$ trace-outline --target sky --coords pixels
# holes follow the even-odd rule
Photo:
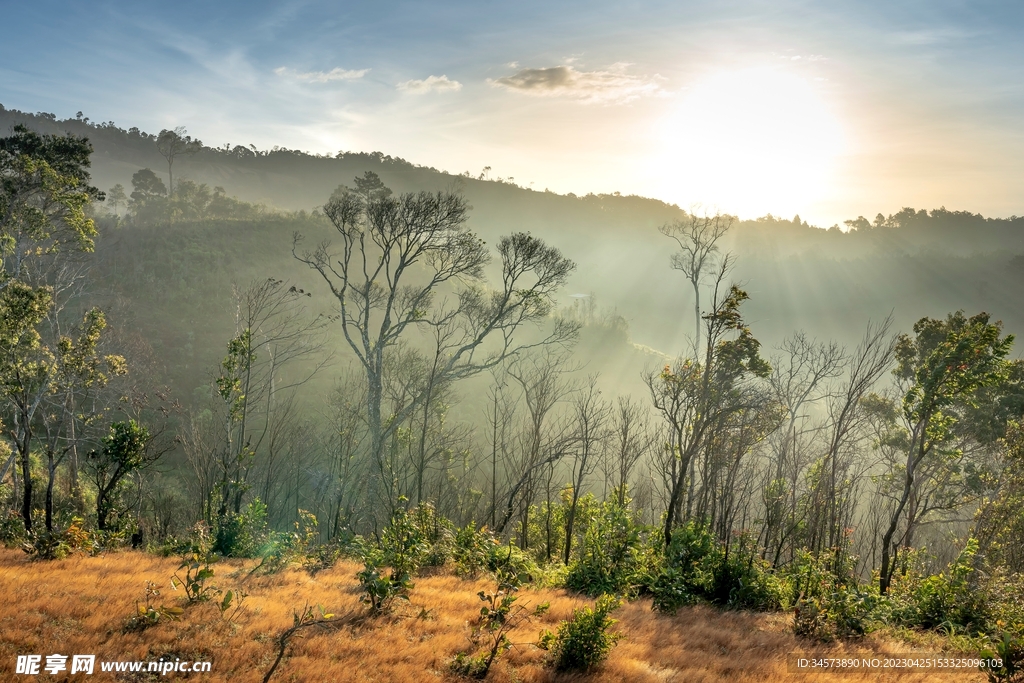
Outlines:
[[[752,217],[797,215],[822,228],[861,215],[892,214],[903,207],[964,209],[997,217],[1024,214],[1024,3],[944,0],[855,2],[786,0],[519,2],[327,2],[73,2],[1,0],[4,39],[0,42],[0,103],[9,108],[91,118],[154,133],[181,125],[208,145],[278,146],[323,154],[344,151],[376,151],[451,172],[506,179],[538,191],[635,194]]]

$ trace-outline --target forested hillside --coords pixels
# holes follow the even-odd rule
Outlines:
[[[856,638],[879,628],[945,634],[945,647],[1021,660],[1024,368],[1013,338],[1024,326],[1016,294],[1024,280],[1024,218],[988,219],[965,212],[907,210],[826,230],[769,216],[753,220],[621,195],[560,196],[470,174],[452,175],[378,154],[311,155],[293,151],[205,146],[180,129],[157,134],[0,109],[0,394],[5,439],[0,444],[0,497],[7,507],[0,538],[40,560],[134,546],[181,557],[186,604],[233,598],[208,582],[218,557],[258,559],[257,573],[301,567],[313,575],[346,558],[362,563],[356,579],[370,620],[387,615],[414,590],[413,576],[434,571],[495,580],[470,645],[447,665],[452,674],[482,678],[508,649],[507,629],[523,617],[512,595],[523,583],[545,583],[597,598],[593,611],[572,616],[539,642],[556,668],[591,671],[614,647],[609,614],[624,600],[643,597],[664,614],[695,603],[761,611],[792,610],[795,634],[819,641]],[[155,603],[148,599],[129,628],[143,630],[181,615]],[[590,639],[594,660],[573,660],[574,638]],[[295,615],[295,626],[329,619],[310,610]],[[993,677],[1013,673],[991,664]]]

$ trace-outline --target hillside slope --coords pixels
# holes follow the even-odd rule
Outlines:
[[[892,313],[897,327],[907,331],[920,316],[941,316],[961,308],[972,313],[985,309],[1017,334],[1024,332],[1024,310],[1016,303],[1024,277],[1024,218],[992,219],[961,211],[906,209],[894,215],[869,220],[851,217],[852,231],[820,230],[801,221],[766,217],[738,222],[721,246],[738,256],[733,276],[752,294],[746,316],[756,336],[770,349],[798,329],[818,338],[834,338],[847,346],[856,345],[867,322]],[[632,341],[673,356],[685,349],[692,330],[692,295],[683,277],[668,266],[673,244],[656,229],[682,215],[681,209],[650,198],[610,195],[566,196],[523,188],[507,181],[488,181],[418,166],[381,153],[340,153],[334,157],[310,155],[291,150],[256,151],[238,146],[204,150],[175,161],[175,177],[226,187],[227,194],[288,210],[311,209],[322,204],[336,187],[371,169],[396,191],[460,189],[473,207],[468,225],[490,244],[511,231],[530,231],[563,250],[578,266],[563,294],[563,305],[571,304],[570,295],[594,295],[600,309],[614,309],[628,321]],[[158,262],[188,259],[196,243],[226,263],[211,281],[212,304],[226,310],[232,283],[243,285],[253,277],[281,277],[296,271],[290,252],[292,228],[284,227],[267,241],[264,227],[241,224],[219,225],[220,235],[203,247],[201,243],[212,227],[178,223],[159,228],[166,236],[148,271],[158,286],[175,290],[192,287],[195,270],[168,281]],[[96,150],[93,160],[94,181],[105,190],[117,181],[130,189],[131,174],[146,166],[166,177],[166,163],[157,150],[153,135],[108,124],[94,125],[84,118],[60,121],[49,115],[28,114],[0,108],[0,132],[20,122],[44,133],[70,132],[88,136]],[[109,233],[100,238],[99,247],[124,253],[144,249],[153,240],[126,231],[116,235]],[[174,330],[154,330],[158,338],[188,333],[192,323],[178,319],[168,326]],[[137,300],[136,291],[124,288],[119,294]]]
[[[11,681],[17,654],[95,654],[97,673],[82,680],[135,682],[179,679],[239,683],[260,682],[278,654],[277,638],[306,606],[321,605],[340,622],[335,629],[307,629],[305,637],[292,639],[272,681],[456,681],[446,668],[456,653],[475,649],[469,638],[481,605],[477,592],[493,587],[483,580],[464,580],[443,574],[417,578],[410,602],[393,617],[366,619],[358,598],[355,563],[342,563],[313,577],[295,568],[272,576],[249,576],[250,563],[226,561],[216,565],[215,583],[227,590],[242,588],[248,595],[237,612],[220,613],[213,601],[187,607],[181,621],[161,623],[142,631],[125,631],[125,623],[142,599],[146,580],[163,589],[157,604],[178,605],[184,601],[167,585],[178,564],[175,559],[130,552],[49,562],[30,562],[20,551],[0,550],[0,592],[20,597],[0,607],[0,677]],[[544,663],[545,653],[532,645],[542,628],[552,629],[586,600],[562,590],[523,589],[518,598],[529,607],[548,600],[552,606],[546,614],[512,632],[513,650],[496,662],[487,680],[497,683],[583,680],[622,683],[795,681],[814,683],[822,681],[982,681],[976,671],[962,675],[913,673],[821,675],[789,672],[790,661],[797,652],[833,657],[845,653],[906,653],[910,648],[874,638],[842,647],[810,646],[791,635],[788,615],[762,615],[687,607],[674,616],[656,615],[644,599],[617,609],[615,629],[623,636],[604,666],[589,676],[557,675]],[[99,661],[173,661],[210,661],[209,674],[99,673]],[[43,674],[32,680],[47,681],[67,680],[66,675]]]

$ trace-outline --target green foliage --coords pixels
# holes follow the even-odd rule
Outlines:
[[[147,451],[151,436],[148,428],[134,420],[123,422],[116,422],[111,425],[109,434],[102,439],[102,448],[90,452],[87,459],[87,467],[91,471],[97,490],[97,525],[100,530],[106,530],[108,519],[118,516],[126,510],[121,497],[121,485],[127,476],[144,467],[148,463]]]
[[[830,551],[815,555],[805,550],[799,553],[789,572],[793,592],[794,618],[793,630],[796,635],[823,642],[860,636],[868,631],[872,615],[880,600],[878,594],[861,588],[853,571],[853,558],[844,553]]]
[[[550,650],[553,667],[559,671],[589,671],[600,665],[607,657],[616,643],[622,636],[607,630],[617,622],[608,615],[622,604],[615,598],[609,595],[603,595],[597,599],[594,608],[586,607],[575,609],[570,620],[562,622],[555,634],[547,630],[542,634],[538,645],[543,649]]]
[[[783,584],[767,564],[757,556],[756,550],[746,537],[741,536],[730,545],[720,543],[706,526],[692,521],[674,530],[671,543],[665,551],[661,568],[655,576],[651,589],[655,610],[672,613],[684,605],[705,601],[722,606],[747,609],[768,610],[779,608],[784,601]]]
[[[350,551],[353,538],[347,536],[333,539],[326,543],[319,543],[319,524],[315,514],[305,510],[299,510],[300,520],[295,522],[295,531],[292,535],[293,540],[292,551],[297,554],[303,567],[313,577],[319,572],[333,567],[337,560]]]
[[[364,569],[356,574],[362,591],[360,602],[367,604],[371,615],[376,616],[390,612],[396,599],[408,601],[409,593],[414,586],[408,574],[392,568],[389,574],[384,571],[384,554],[376,549],[370,549],[364,556]]]
[[[433,505],[428,502],[424,502],[409,511],[409,518],[423,549],[422,553],[418,559],[418,566],[436,567],[443,566],[453,558],[456,532],[455,526],[447,519],[437,513]]]
[[[989,683],[1019,683],[1024,682],[1024,636],[1005,631],[995,641],[993,645],[984,649],[979,655],[987,661],[982,668],[987,677]]]
[[[984,633],[994,621],[991,588],[980,570],[981,559],[978,555],[978,541],[971,537],[955,561],[942,574],[924,575],[913,566],[894,583],[891,593],[892,620],[904,626],[943,630],[947,632],[974,634]]]
[[[534,581],[541,575],[541,571],[537,564],[531,556],[510,542],[507,546],[493,545],[490,549],[487,561],[487,569],[495,574],[505,576],[506,580],[517,582],[517,585]]]
[[[409,591],[413,588],[411,578],[428,554],[430,547],[428,535],[422,526],[422,518],[398,507],[393,513],[390,522],[381,535],[379,547],[367,549],[364,554],[364,570],[356,574],[363,591],[360,601],[368,604],[371,614],[378,615],[391,611],[395,599],[408,600]],[[388,574],[383,571],[384,567],[390,568]]]
[[[219,559],[217,555],[211,551],[211,545],[208,528],[202,523],[198,523],[192,529],[189,543],[178,570],[172,577],[171,584],[176,591],[179,587],[184,589],[188,603],[205,602],[222,593],[219,588],[209,582],[215,572],[211,565]],[[184,569],[184,576],[178,575]]]
[[[651,590],[654,598],[654,608],[659,611],[672,613],[682,606],[698,602],[707,592],[712,583],[711,568],[718,562],[721,553],[717,541],[705,526],[692,522],[673,530],[672,541],[664,552],[662,565],[654,580]]]
[[[457,654],[450,667],[452,671],[460,675],[482,680],[486,677],[494,661],[513,646],[508,634],[533,616],[543,614],[549,607],[548,603],[541,603],[531,611],[525,606],[515,604],[518,598],[515,594],[521,582],[515,574],[500,569],[497,573],[497,584],[494,592],[479,591],[478,596],[484,604],[480,610],[480,617],[470,639],[475,643],[484,643],[484,649],[474,657],[464,653]]]
[[[101,535],[85,528],[84,520],[76,516],[66,528],[52,531],[42,531],[34,534],[23,545],[24,551],[38,559],[47,560],[62,559],[76,552],[92,553],[103,546],[99,539]]]
[[[619,505],[615,499],[602,504],[587,525],[578,555],[570,565],[565,584],[568,588],[593,596],[605,594],[636,595],[641,588],[650,584],[654,555],[651,543],[652,530],[636,522],[627,507]]]
[[[28,537],[23,520],[16,510],[7,510],[6,515],[0,517],[0,544],[9,548],[22,546]]]
[[[179,607],[154,604],[153,599],[161,596],[161,592],[154,582],[146,581],[144,603],[136,603],[137,608],[136,613],[127,620],[124,628],[124,632],[135,632],[144,630],[159,623],[169,621],[178,621],[185,611]]]
[[[0,257],[3,267],[0,278],[20,277],[24,245],[16,245],[16,236],[29,239],[38,247],[37,255],[55,253],[64,245],[70,244],[81,251],[92,251],[96,228],[86,209],[92,200],[103,198],[103,193],[88,185],[91,147],[87,139],[71,135],[40,135],[19,124],[14,127],[12,135],[0,139]]]
[[[270,536],[267,519],[267,508],[258,498],[254,498],[239,514],[229,513],[219,522],[212,550],[219,555],[230,557],[251,558],[260,556]]]
[[[488,565],[492,551],[497,544],[497,539],[484,528],[479,530],[473,522],[457,529],[454,535],[452,550],[452,557],[457,575],[464,578],[472,578],[476,576]]]

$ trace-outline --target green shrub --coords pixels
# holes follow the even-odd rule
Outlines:
[[[433,505],[424,501],[408,512],[409,516],[418,537],[423,545],[423,551],[418,563],[420,566],[435,567],[443,566],[453,559],[456,531],[454,525],[447,519],[437,513]]]
[[[672,613],[682,606],[702,601],[726,607],[765,610],[779,609],[784,601],[784,584],[774,573],[769,565],[757,556],[755,547],[745,536],[741,536],[729,545],[719,542],[706,526],[692,521],[672,532],[672,541],[664,553],[660,569],[655,575],[651,588],[655,610]]]
[[[456,530],[453,540],[452,551],[452,557],[457,575],[464,578],[474,578],[487,567],[492,551],[498,544],[497,539],[485,529],[477,529],[473,522]]]
[[[719,560],[721,552],[718,542],[705,526],[690,522],[674,530],[670,544],[664,551],[660,569],[655,576],[651,589],[654,600],[654,608],[659,611],[673,613],[680,607],[700,601],[708,592],[713,580],[711,570]]]
[[[627,509],[613,500],[602,504],[586,528],[579,554],[570,565],[565,584],[569,588],[591,596],[610,594],[634,596],[651,581],[651,567],[653,563],[653,554],[649,540],[649,529],[637,523]]]
[[[224,557],[254,558],[259,556],[269,536],[267,507],[258,498],[254,498],[239,514],[229,513],[219,521],[213,546],[213,550]]]
[[[393,512],[390,522],[381,535],[379,547],[366,548],[363,553],[364,570],[356,574],[364,593],[359,600],[369,605],[371,614],[377,615],[390,612],[396,599],[408,600],[409,591],[413,588],[411,578],[427,555],[430,545],[415,516],[400,508]]]
[[[518,585],[531,582],[540,576],[541,572],[537,564],[531,556],[510,542],[504,546],[495,544],[489,547],[486,563],[486,568],[494,574],[505,574]]]
[[[784,601],[784,584],[776,575],[769,564],[758,556],[754,544],[745,536],[741,536],[730,545],[724,545],[716,563],[711,568],[712,583],[706,598],[714,604],[733,608],[769,611],[781,608]]]
[[[102,548],[103,534],[85,529],[84,520],[75,516],[67,527],[49,532],[44,530],[33,534],[23,545],[25,552],[39,559],[45,560],[62,559],[76,552],[96,553]]]
[[[803,550],[797,557],[790,569],[793,593],[794,615],[793,629],[796,635],[823,642],[860,636],[866,633],[877,607],[881,602],[876,592],[862,589],[856,579],[853,569],[854,559],[847,555],[834,552],[825,552],[816,556]]]
[[[550,660],[556,670],[563,671],[588,671],[596,667],[606,659],[612,648],[622,636],[607,630],[617,622],[608,615],[620,606],[620,602],[609,594],[599,597],[594,608],[586,607],[574,610],[570,620],[562,622],[555,634],[547,630],[542,634],[538,645],[552,654]]]
[[[541,603],[531,611],[525,606],[515,604],[518,598],[515,594],[521,582],[514,574],[499,570],[496,576],[497,585],[494,592],[479,591],[478,596],[484,603],[480,610],[480,618],[471,635],[471,641],[475,644],[483,644],[483,650],[475,656],[464,653],[458,653],[449,667],[456,674],[482,680],[486,677],[494,661],[502,654],[513,646],[507,634],[532,617],[543,613],[548,609],[548,603]]]
[[[205,602],[222,593],[218,587],[209,582],[215,573],[211,565],[220,558],[211,549],[211,543],[208,526],[201,522],[191,527],[189,540],[177,572],[172,577],[171,584],[173,589],[184,588],[188,603]]]
[[[971,634],[986,633],[995,622],[993,618],[994,604],[1000,597],[992,594],[995,587],[981,569],[977,539],[970,538],[959,555],[943,573],[926,575],[913,565],[921,562],[916,555],[908,558],[909,567],[907,572],[895,578],[890,593],[892,621],[904,626]]]
[[[985,649],[979,654],[987,662],[981,669],[986,673],[989,683],[1024,683],[1024,638],[1019,633],[1003,632],[995,642],[993,646]]]
[[[5,515],[0,516],[0,543],[6,547],[19,547],[26,541],[28,536],[21,515],[15,510],[12,509],[7,511]],[[0,487],[0,496],[3,496],[3,491]]]
[[[151,581],[146,582],[144,604],[136,602],[136,613],[127,620],[123,629],[124,632],[138,632],[162,622],[179,620],[184,612],[182,608],[174,606],[156,605],[152,599],[160,597],[161,592],[156,584]]]

